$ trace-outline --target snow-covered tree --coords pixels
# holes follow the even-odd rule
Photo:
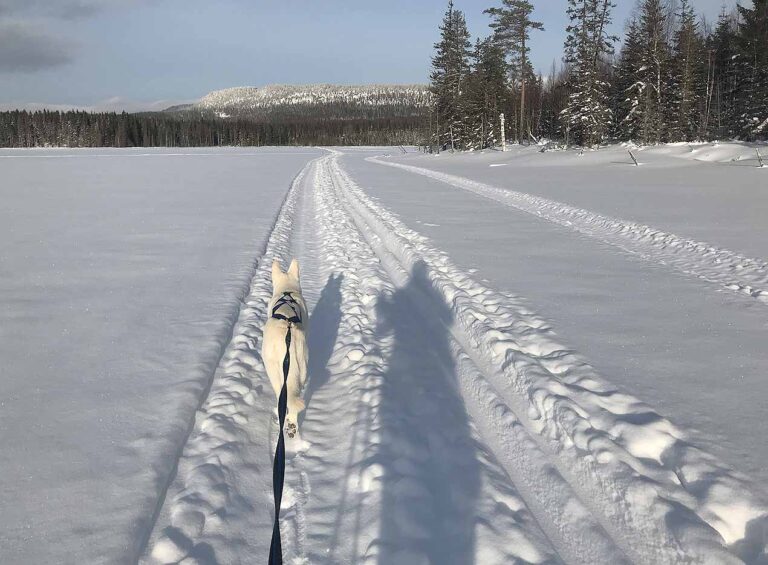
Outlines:
[[[646,144],[657,143],[665,140],[666,134],[664,119],[668,113],[666,109],[667,101],[667,74],[670,55],[666,37],[667,16],[662,0],[642,0],[639,24],[640,33],[639,37],[642,47],[640,67],[636,72],[636,89],[640,94],[639,104],[635,113],[638,120],[640,141]]]
[[[543,23],[530,19],[534,7],[529,0],[502,0],[502,7],[495,7],[487,9],[485,13],[490,15],[492,19],[490,26],[494,31],[494,39],[503,49],[508,59],[512,80],[520,92],[519,120],[516,129],[518,141],[522,141],[529,134],[528,116],[526,104],[526,86],[535,80],[534,74],[529,58],[530,49],[529,44],[531,30],[544,30]]]
[[[495,146],[500,142],[500,116],[508,98],[508,91],[506,82],[506,64],[503,51],[491,38],[477,41],[472,57],[472,71],[467,82],[465,97],[466,101],[464,105],[467,113],[467,122],[471,148],[483,148]]]
[[[739,86],[737,99],[739,112],[737,117],[740,133],[749,138],[768,137],[768,0],[753,0],[753,8],[738,6],[740,19],[737,38]]]
[[[614,119],[614,135],[620,139],[629,140],[637,140],[640,134],[641,100],[644,93],[644,84],[637,79],[637,72],[642,66],[643,47],[641,42],[640,25],[638,19],[633,19],[628,24],[623,46],[614,73],[613,81]]]
[[[689,0],[682,0],[678,20],[678,26],[674,35],[674,41],[669,73],[669,113],[667,119],[669,141],[692,141],[701,135],[701,104],[706,90],[704,76],[706,61],[704,41],[699,32],[697,18]]]
[[[708,137],[721,138],[735,137],[737,129],[735,125],[737,113],[736,101],[739,78],[738,70],[739,66],[735,17],[723,9],[714,32],[707,40],[708,58],[708,65],[707,110],[705,116],[705,127]]]
[[[613,53],[613,44],[618,38],[611,36],[607,30],[611,22],[611,10],[616,6],[609,0],[569,0],[568,12],[571,22],[567,29],[568,35],[565,44],[565,61],[569,68],[569,85],[571,90],[567,107],[563,112],[567,134],[567,141],[585,145],[593,145],[602,143],[608,135],[612,117],[609,96],[609,85],[604,67],[605,58]]]
[[[464,142],[464,119],[461,106],[462,89],[469,73],[470,37],[463,12],[454,8],[453,1],[450,0],[440,28],[441,38],[435,46],[436,52],[432,60],[431,89],[435,98],[438,143],[448,145],[453,148],[462,146]]]

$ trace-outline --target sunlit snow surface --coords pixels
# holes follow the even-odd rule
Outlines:
[[[0,509],[0,563],[127,563],[135,561],[176,458],[228,336],[257,259],[294,175],[320,151],[309,149],[209,150],[0,150],[0,312]]]
[[[768,169],[759,169],[753,145],[705,144],[632,149],[642,166],[635,167],[624,146],[581,152],[512,147],[508,153],[422,155],[411,148],[0,151],[0,226],[0,358],[3,362],[0,422],[0,562],[264,563],[270,542],[274,396],[263,373],[260,351],[272,258],[299,257],[310,314],[310,376],[300,437],[290,443],[281,526],[286,562],[323,564],[667,563],[765,561],[768,450],[765,446],[768,290]]]

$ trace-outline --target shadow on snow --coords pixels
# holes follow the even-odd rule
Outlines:
[[[474,563],[475,545],[474,525],[475,504],[480,486],[480,473],[475,442],[470,432],[470,422],[458,389],[456,368],[451,350],[449,329],[453,322],[452,313],[441,295],[434,289],[428,276],[427,265],[420,261],[414,267],[407,284],[393,293],[381,296],[377,304],[378,337],[392,335],[394,342],[383,380],[380,410],[381,444],[379,459],[384,469],[382,488],[380,565],[420,563],[467,565]]]

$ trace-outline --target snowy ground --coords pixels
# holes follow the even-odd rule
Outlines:
[[[465,564],[524,563],[766,563],[768,448],[766,444],[768,273],[768,171],[749,166],[749,146],[665,147],[636,152],[643,166],[633,168],[624,149],[539,154],[535,148],[514,148],[508,153],[426,156],[393,149],[224,151],[185,156],[68,157],[68,152],[15,152],[0,165],[17,184],[1,191],[15,205],[2,224],[12,227],[3,252],[1,359],[10,359],[11,409],[3,408],[2,505],[18,513],[2,516],[1,561],[77,561],[171,563],[252,563],[266,560],[271,529],[271,451],[276,432],[273,395],[259,357],[272,257],[300,257],[310,311],[310,381],[301,437],[291,442],[282,517],[284,552],[289,563]],[[85,306],[100,316],[89,322]]]
[[[152,526],[154,514],[222,350],[227,343],[258,254],[263,247],[293,176],[320,150],[190,151],[99,150],[0,151],[0,380],[0,563],[134,563]]]

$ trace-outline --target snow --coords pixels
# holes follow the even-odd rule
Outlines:
[[[655,161],[641,172],[628,165],[620,175],[621,148],[586,153],[580,160],[572,153],[540,154],[524,148],[516,154],[394,158],[389,161],[457,173],[496,187],[524,188],[526,193],[546,196],[628,220],[626,231],[603,232],[595,226],[566,225],[570,216],[541,218],[536,208],[524,213],[519,208],[499,207],[497,198],[481,199],[453,185],[425,179],[404,195],[392,187],[415,182],[412,175],[377,172],[368,163],[350,162],[352,173],[364,168],[367,189],[403,217],[424,223],[439,216],[441,228],[424,231],[463,264],[480,270],[478,276],[523,295],[554,323],[563,337],[615,382],[675,419],[709,449],[765,482],[768,456],[765,444],[754,441],[755,430],[762,430],[767,413],[760,396],[768,393],[764,377],[767,362],[764,294],[746,292],[750,284],[728,286],[705,271],[719,267],[708,258],[728,251],[713,244],[723,242],[756,258],[767,257],[768,225],[764,220],[768,207],[761,170],[732,165],[730,157],[755,150],[733,145],[726,160],[716,166],[667,158],[687,154],[688,148],[665,147],[643,151],[645,159]],[[670,240],[656,235],[673,231],[676,239],[707,237],[712,246],[673,247],[663,251]],[[719,271],[739,276],[750,271],[746,263],[721,261]],[[657,229],[644,236],[635,230],[636,222],[649,222]],[[509,162],[500,175],[486,165],[492,160]],[[759,284],[765,284],[765,270],[756,267],[752,272]],[[474,218],[479,225],[466,226],[466,216]],[[433,201],[444,203],[440,212],[434,211]]]
[[[10,440],[0,459],[3,508],[0,561],[51,562],[64,553],[79,562],[246,563],[265,560],[272,527],[272,454],[276,436],[275,399],[261,362],[261,331],[269,298],[271,258],[300,258],[304,293],[309,307],[310,377],[300,435],[290,441],[280,526],[287,563],[764,563],[768,515],[765,380],[768,357],[765,171],[758,169],[753,145],[668,145],[637,150],[644,167],[634,167],[622,146],[578,153],[512,146],[511,151],[432,156],[396,148],[188,150],[10,151],[0,154],[6,210],[2,273],[3,327],[0,356],[11,368],[0,427]]]
[[[203,97],[195,106],[202,109],[213,110],[229,109],[234,110],[247,110],[277,108],[288,106],[309,106],[344,103],[365,106],[411,106],[415,108],[428,108],[430,101],[430,94],[426,85],[342,85],[322,84],[300,85],[278,85],[260,87],[238,87],[214,91]]]
[[[319,151],[309,150],[175,150],[3,150],[0,157],[2,238],[0,245],[0,357],[2,364],[0,483],[0,560],[4,563],[53,563],[68,559],[82,563],[135,563],[195,412],[229,336],[248,279],[293,176]]]

